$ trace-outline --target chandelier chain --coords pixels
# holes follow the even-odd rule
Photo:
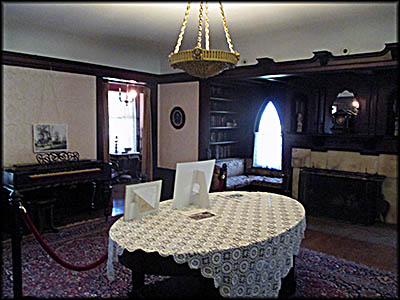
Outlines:
[[[181,45],[185,29],[186,28],[189,14],[191,2],[188,2],[188,4],[185,13],[184,20],[181,27],[180,33],[178,37],[177,43],[175,48],[174,53],[178,53]]]
[[[206,44],[206,50],[209,50],[210,46],[210,35],[209,26],[208,9],[208,2],[205,2],[205,26]]]
[[[188,3],[184,19],[174,52],[169,54],[168,58],[171,65],[174,69],[181,69],[192,76],[202,78],[209,78],[217,75],[225,70],[234,68],[238,61],[240,56],[238,52],[234,50],[232,41],[228,29],[225,15],[221,1],[219,1],[220,10],[226,38],[230,51],[219,50],[215,49],[210,50],[210,29],[208,9],[208,1],[201,1],[200,4],[197,39],[196,45],[193,49],[180,51],[179,49],[182,43],[184,32],[187,26],[190,7],[190,1]],[[202,47],[202,36],[205,35],[204,50]]]
[[[221,15],[222,17],[224,29],[226,37],[229,47],[230,51],[233,53],[235,53],[235,51],[233,47],[233,45],[229,32],[227,25],[226,19],[223,8],[222,3],[223,2],[219,1]]]
[[[197,47],[201,48],[202,36],[203,18],[203,1],[201,1],[200,4],[199,16],[198,29]]]

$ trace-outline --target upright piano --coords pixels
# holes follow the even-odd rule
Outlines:
[[[111,215],[112,206],[110,205],[111,189],[111,168],[110,164],[97,160],[77,160],[75,161],[63,161],[46,164],[17,165],[3,168],[2,175],[3,188],[8,194],[8,205],[11,209],[13,215],[11,223],[12,243],[14,297],[18,298],[22,295],[21,250],[22,228],[20,210],[19,208],[20,204],[24,205],[24,192],[42,189],[54,189],[61,186],[75,185],[79,183],[92,183],[94,189],[98,193],[92,193],[101,197],[104,204],[104,215],[107,217]],[[87,197],[91,202],[89,207],[93,207],[94,197]]]
[[[50,164],[44,164],[16,165],[12,167],[3,168],[2,176],[3,182],[3,187],[12,192],[15,191],[21,192],[44,188],[49,188],[61,185],[72,185],[77,183],[92,182],[106,182],[111,180],[111,169],[110,164],[95,160],[79,160],[77,161],[72,161],[58,162]]]

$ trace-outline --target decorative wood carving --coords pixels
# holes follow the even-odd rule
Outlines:
[[[290,74],[301,73],[338,71],[354,69],[381,68],[396,68],[398,64],[397,57],[398,43],[386,43],[385,48],[381,51],[368,53],[334,56],[330,51],[319,51],[313,52],[314,56],[308,59],[289,61],[275,62],[270,58],[259,58],[256,65],[244,66],[236,67],[235,69],[226,71],[219,76],[219,78],[245,78],[276,74]]]
[[[57,163],[62,163],[74,161],[79,161],[79,153],[77,152],[70,152],[63,151],[59,152],[53,152],[39,153],[35,156],[37,160],[40,165],[47,165]]]

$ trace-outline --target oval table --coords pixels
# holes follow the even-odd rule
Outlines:
[[[140,220],[124,221],[122,217],[111,226],[109,233],[109,254],[107,266],[107,276],[112,281],[114,275],[113,262],[124,253],[146,253],[163,257],[173,258],[175,264],[186,264],[186,269],[194,269],[204,277],[213,279],[215,285],[222,297],[278,297],[282,280],[293,266],[293,257],[298,254],[306,226],[305,209],[296,199],[272,193],[235,191],[227,192],[209,193],[210,208],[202,209],[191,206],[180,210],[171,208],[172,200],[161,201],[159,214],[145,216]],[[205,211],[210,212],[213,216],[198,220],[191,218],[193,214]]]

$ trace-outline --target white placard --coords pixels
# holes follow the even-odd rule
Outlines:
[[[215,160],[209,160],[205,161],[189,162],[181,163],[177,163],[176,170],[174,192],[172,208],[179,208],[188,207],[191,203],[198,207],[205,208],[211,207],[210,206],[208,195],[214,170]]]
[[[144,216],[150,214],[154,213],[158,213],[159,209],[159,205],[161,193],[162,179],[157,181],[134,184],[130,185],[126,185],[125,190],[124,221],[128,221],[134,219],[139,219]]]

